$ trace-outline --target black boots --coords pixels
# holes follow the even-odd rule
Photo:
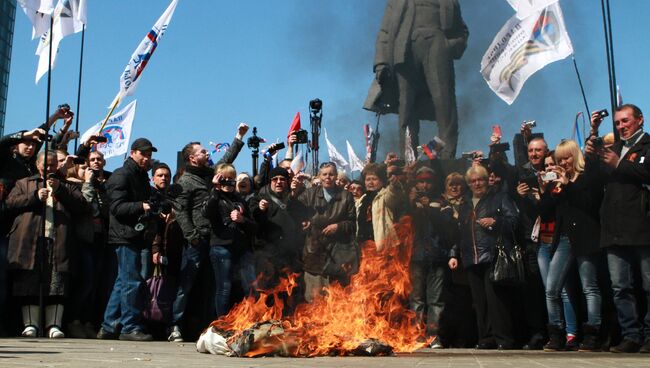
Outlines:
[[[566,337],[564,329],[560,326],[552,325],[548,325],[548,331],[549,339],[548,343],[544,345],[543,350],[546,351],[564,351],[566,343]]]
[[[600,326],[589,325],[585,324],[583,327],[583,337],[582,341],[579,345],[579,351],[584,352],[589,352],[600,351],[599,336],[600,330]]]

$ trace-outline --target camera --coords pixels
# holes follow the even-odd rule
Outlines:
[[[510,144],[507,142],[503,143],[501,143],[495,144],[491,146],[491,151],[494,152],[502,152],[509,151],[510,149]]]
[[[602,137],[597,137],[592,140],[592,143],[595,148],[600,148],[604,146],[604,141]]]
[[[108,142],[108,138],[104,136],[97,136],[96,138],[96,142],[99,143],[104,143]]]
[[[58,109],[61,110],[68,110],[69,112],[70,108],[70,105],[66,103],[64,103],[59,105],[58,104]]]
[[[321,100],[317,98],[312,100],[309,103],[310,110],[315,113],[319,112],[322,108],[322,100]]]
[[[467,152],[463,152],[461,157],[464,159],[473,160],[479,157],[479,155],[477,151],[471,151]]]
[[[607,109],[603,109],[596,112],[597,116],[601,119],[603,119],[608,116],[609,116],[608,110]]]
[[[557,173],[552,171],[549,171],[542,175],[541,178],[542,181],[547,182],[553,181],[558,179]]]
[[[528,120],[523,122],[525,128],[531,129],[537,126],[537,125],[535,120]]]
[[[302,129],[292,133],[292,135],[295,135],[296,137],[296,143],[299,144],[303,144],[308,143],[308,133],[306,130]]]
[[[86,162],[86,160],[84,158],[76,156],[76,157],[73,158],[73,163],[77,165],[85,164]]]
[[[150,210],[138,218],[138,221],[134,227],[135,231],[141,232],[147,229],[150,223],[156,219],[161,215],[169,215],[172,211],[172,204],[161,192],[154,191],[150,198],[147,202],[150,206]]]
[[[234,186],[236,183],[236,181],[234,180],[222,177],[221,177],[218,182],[220,185],[227,186]]]
[[[261,144],[264,140],[258,136],[257,135],[257,127],[253,127],[253,132],[252,136],[249,137],[247,141],[247,145],[250,149],[255,150],[259,150],[260,142]]]

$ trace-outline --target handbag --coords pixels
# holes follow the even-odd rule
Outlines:
[[[489,280],[495,284],[506,286],[514,286],[523,284],[525,281],[525,272],[523,254],[522,250],[513,236],[513,246],[509,253],[504,244],[501,234],[497,239],[496,246],[496,253],[493,259],[492,267],[489,274]]]
[[[323,274],[326,276],[338,278],[349,276],[358,272],[360,260],[360,252],[356,242],[345,243],[335,242],[329,244],[327,247],[327,258],[323,270]]]
[[[156,322],[167,322],[171,321],[172,308],[175,295],[175,289],[172,284],[163,273],[160,265],[155,265],[153,276],[146,281],[148,294],[147,304],[145,309],[143,311],[143,318],[146,320]]]

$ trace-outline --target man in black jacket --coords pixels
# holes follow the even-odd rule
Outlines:
[[[209,153],[199,142],[190,142],[182,149],[181,153],[186,164],[185,171],[178,181],[178,194],[174,201],[176,220],[182,231],[187,243],[183,251],[178,291],[176,297],[173,308],[172,326],[168,340],[175,342],[183,341],[180,327],[187,302],[188,297],[202,261],[207,259],[211,231],[210,222],[201,213],[203,202],[208,199],[212,186],[211,181],[214,175],[214,169],[209,164]],[[216,164],[233,162],[244,145],[243,138],[248,130],[248,125],[241,123],[234,140],[224,155]]]
[[[595,136],[587,142],[586,153],[593,156],[598,155],[607,168],[605,194],[601,208],[601,247],[606,248],[608,265],[617,313],[623,339],[621,343],[609,350],[617,353],[650,352],[650,308],[646,307],[645,317],[641,323],[635,292],[634,268],[639,267],[642,284],[647,300],[646,306],[650,306],[650,208],[649,203],[650,195],[648,191],[650,183],[650,135],[643,132],[643,114],[637,106],[629,104],[618,107],[614,117],[614,125],[621,139],[608,148],[604,148],[595,143]],[[592,129],[596,131],[603,118],[596,111],[591,117]]]
[[[154,338],[145,332],[141,319],[143,297],[141,297],[144,281],[140,271],[142,267],[141,250],[150,246],[145,238],[146,229],[141,228],[151,208],[150,203],[151,189],[147,172],[151,164],[152,152],[158,151],[147,138],[137,138],[131,146],[130,157],[125,161],[124,165],[113,173],[107,183],[107,188],[110,205],[108,242],[116,247],[118,267],[118,275],[104,315],[104,321],[97,337],[101,339],[114,339],[118,337],[118,331],[121,325],[120,340],[139,341],[150,341]]]

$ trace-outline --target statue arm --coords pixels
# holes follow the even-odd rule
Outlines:
[[[448,43],[451,56],[455,59],[460,59],[464,52],[467,46],[467,41],[469,36],[469,32],[467,27],[463,20],[461,14],[460,7],[457,3],[454,9],[454,28],[450,30],[447,36],[448,38]]]
[[[391,26],[390,22],[392,17],[393,7],[392,2],[388,0],[377,37],[375,48],[376,52],[373,66],[373,70],[376,74],[377,71],[391,65],[389,45],[390,43],[389,36],[390,38],[389,30]]]

